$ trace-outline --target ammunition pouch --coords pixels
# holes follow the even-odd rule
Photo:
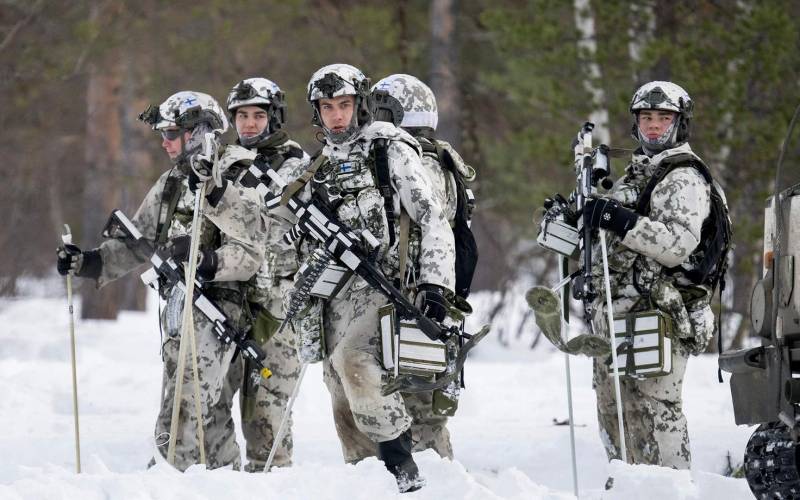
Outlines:
[[[281,321],[276,318],[270,313],[268,309],[261,307],[255,316],[252,321],[252,327],[250,335],[253,341],[263,347],[274,335],[277,331],[281,323]]]
[[[640,379],[658,377],[671,373],[672,367],[672,338],[673,334],[672,319],[666,314],[659,310],[652,309],[647,311],[632,312],[614,317],[614,344],[617,351],[617,362],[620,375],[625,375],[632,378]],[[612,366],[612,360],[610,356],[606,361],[607,365]]]
[[[381,333],[380,353],[382,366],[395,378],[401,375],[418,375],[434,380],[438,377],[448,375],[455,371],[455,362],[460,346],[460,337],[453,336],[445,340],[432,340],[421,331],[413,320],[406,320],[398,315],[394,304],[387,304],[378,310]],[[443,387],[432,391],[432,412],[437,415],[452,416],[457,409],[461,386],[460,376]],[[444,323],[462,322],[465,313],[451,306]]]

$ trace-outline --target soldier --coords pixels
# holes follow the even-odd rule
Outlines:
[[[688,357],[704,351],[715,330],[715,318],[710,306],[713,291],[724,270],[724,255],[728,248],[706,233],[729,223],[722,190],[712,179],[706,166],[688,145],[693,102],[683,88],[671,82],[655,81],[641,86],[633,96],[630,107],[634,119],[632,133],[639,145],[625,171],[626,175],[617,182],[607,196],[590,199],[584,206],[584,223],[609,231],[609,266],[614,315],[618,317],[627,313],[655,308],[667,314],[673,322],[672,373],[658,377],[640,379],[622,376],[620,380],[627,450],[630,462],[690,469],[690,450],[686,419],[682,411],[681,390]],[[601,435],[609,459],[621,458],[614,391],[613,370],[603,357],[594,359],[594,378]],[[599,248],[595,253],[596,289],[601,292],[594,304],[593,326],[596,332],[607,332],[608,327]]]
[[[423,173],[418,143],[407,133],[386,122],[373,122],[368,103],[369,81],[360,70],[346,64],[332,64],[313,73],[308,85],[308,99],[314,110],[313,124],[322,128],[324,136],[323,160],[307,188],[334,210],[343,223],[365,238],[364,249],[370,249],[376,264],[390,280],[414,280],[418,304],[428,317],[441,322],[445,315],[445,295],[452,296],[455,284],[453,233]],[[337,423],[350,422],[377,447],[377,455],[396,478],[400,492],[416,490],[425,484],[411,455],[411,416],[400,394],[382,395],[382,379],[386,373],[380,362],[378,347],[380,340],[378,309],[389,301],[359,277],[355,277],[324,303],[322,334],[328,351],[324,364],[325,381],[330,393]],[[408,269],[400,270],[398,215],[405,210],[414,226],[409,246]],[[346,462],[364,458],[350,455],[349,431],[336,425]],[[384,166],[388,168],[387,183],[383,184],[378,178]],[[388,165],[381,166],[378,157],[385,158]],[[385,186],[385,198],[378,186]]]
[[[300,372],[300,365],[291,331],[285,328],[278,336],[272,337],[281,320],[282,299],[292,287],[294,275],[298,268],[297,255],[294,246],[284,243],[282,237],[291,227],[279,217],[269,217],[267,221],[267,245],[264,263],[249,284],[247,298],[253,325],[252,336],[262,347],[266,354],[265,363],[273,375],[254,386],[247,378],[240,394],[243,433],[246,441],[246,470],[250,472],[263,470],[284,411]],[[264,78],[248,78],[236,84],[227,97],[227,108],[238,135],[237,145],[226,148],[226,153],[237,151],[236,157],[245,159],[245,163],[260,155],[288,182],[298,177],[307,167],[309,157],[296,142],[290,140],[283,128],[285,121],[285,105],[284,94],[274,82]],[[276,451],[272,464],[278,466],[291,466],[292,448],[291,419],[287,423],[288,428]],[[245,373],[251,372],[251,368],[246,366]]]
[[[223,111],[212,97],[199,92],[183,91],[171,96],[158,107],[150,107],[139,117],[162,135],[162,145],[174,166],[162,175],[144,198],[132,221],[146,239],[169,250],[176,262],[187,262],[196,189],[209,177],[198,174],[194,167],[207,133],[222,134],[229,125]],[[230,172],[222,171],[221,186],[210,187],[206,196],[200,236],[200,256],[197,271],[205,295],[216,302],[234,324],[238,321],[243,303],[242,284],[251,278],[262,264],[265,235],[261,212],[263,203],[254,191],[236,187]],[[234,345],[225,345],[214,335],[211,323],[200,314],[194,313],[194,323],[199,369],[199,380],[207,462],[210,469],[229,465],[238,470],[240,466],[240,451],[236,441],[231,413],[233,392],[227,388],[241,386],[241,364],[232,362],[235,352]],[[83,251],[74,246],[58,248],[58,270],[95,281],[101,287],[135,269],[150,257],[133,251],[121,240],[109,239],[93,250]],[[164,365],[161,405],[155,428],[155,442],[160,455],[166,457],[176,380],[184,294],[176,287],[159,290],[166,303],[161,319],[165,335],[162,350]],[[191,369],[185,371],[174,466],[182,471],[200,461]]]
[[[420,144],[423,151],[422,164],[436,198],[450,225],[456,228],[459,195],[464,205],[464,226],[468,225],[472,209],[471,192],[464,187],[464,182],[472,182],[476,173],[447,142],[433,138],[439,120],[435,96],[429,87],[414,76],[395,73],[376,83],[373,89],[375,119],[391,122],[410,133]],[[402,393],[407,408],[413,417],[412,434],[413,452],[432,448],[443,458],[453,459],[453,453],[449,432],[446,426],[448,416],[452,416],[456,410],[459,384],[455,383],[451,394],[439,390],[430,392]],[[349,436],[341,441],[348,461],[354,462],[375,454],[374,445],[364,434],[360,433],[348,412],[336,412],[334,416],[339,433]],[[468,283],[465,289],[457,285],[455,305],[470,313],[469,305],[465,300],[469,290]],[[386,92],[393,101],[375,95],[375,90]],[[474,241],[471,234],[463,239]]]

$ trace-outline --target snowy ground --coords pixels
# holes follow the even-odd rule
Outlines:
[[[295,408],[295,466],[266,475],[192,469],[183,475],[162,464],[146,471],[145,465],[152,455],[151,437],[160,391],[159,333],[155,313],[122,313],[117,321],[77,322],[77,351],[83,474],[75,475],[69,351],[68,319],[63,291],[51,290],[48,297],[0,300],[0,436],[0,499],[282,499],[378,499],[398,497],[394,481],[377,460],[369,459],[355,466],[343,465],[319,365],[310,366]],[[467,385],[458,413],[450,425],[457,461],[440,460],[431,450],[414,456],[428,481],[427,487],[403,499],[573,499],[568,427],[553,424],[567,418],[563,355],[541,343],[536,350],[502,348],[490,335],[468,361]],[[694,470],[681,472],[654,467],[607,464],[598,436],[589,360],[571,357],[580,489],[580,499],[677,499],[730,500],[753,498],[744,480],[722,477],[728,452],[739,462],[751,429],[735,427],[727,384],[716,382],[716,358],[704,356],[690,361],[684,392],[685,410],[689,421]],[[608,475],[615,475],[615,489],[604,492],[603,486]]]

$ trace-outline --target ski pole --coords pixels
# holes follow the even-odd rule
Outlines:
[[[604,279],[606,298],[609,337],[610,339],[613,367],[616,402],[621,451],[621,455],[623,462],[627,463],[627,454],[624,431],[623,418],[618,362],[617,357],[611,294],[610,279],[608,263],[605,230],[599,230],[602,251]]]
[[[72,287],[72,276],[67,272],[66,279],[67,296],[69,316],[70,342],[71,360],[73,407],[76,463],[76,472],[81,474],[80,445],[79,422],[79,416],[77,392],[76,358],[75,343],[74,313]],[[72,244],[72,237],[69,225],[64,224],[64,233],[62,236],[62,241],[64,245],[68,245]]]
[[[183,376],[185,371],[186,351],[186,338],[188,335],[191,348],[193,377],[194,381],[194,395],[195,409],[198,427],[197,431],[201,465],[206,463],[204,444],[203,418],[199,390],[199,380],[193,314],[193,300],[198,249],[200,232],[202,203],[205,192],[205,183],[203,182],[198,188],[195,195],[189,258],[185,268],[185,291],[178,364],[176,372],[175,389],[170,427],[170,437],[167,454],[167,461],[174,466],[176,444],[183,388]]]
[[[579,497],[575,439],[573,406],[570,363],[569,354],[565,353],[565,366],[567,389],[568,410],[569,416],[570,440],[573,487],[576,498]],[[568,282],[565,286],[559,287],[560,291],[562,307],[562,315],[561,330],[562,338],[569,333],[569,312],[568,289],[569,287]],[[561,275],[569,278],[568,267],[568,262],[565,256],[559,255],[559,267]]]
[[[304,363],[287,405],[286,409],[282,417],[277,433],[273,438],[273,444],[263,470],[264,473],[268,472],[284,433],[286,424],[291,414],[292,408],[297,396],[308,365],[308,363]]]

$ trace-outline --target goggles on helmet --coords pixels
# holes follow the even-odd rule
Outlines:
[[[182,130],[178,128],[174,128],[172,129],[163,129],[160,131],[163,139],[170,141],[174,141],[181,136]]]

